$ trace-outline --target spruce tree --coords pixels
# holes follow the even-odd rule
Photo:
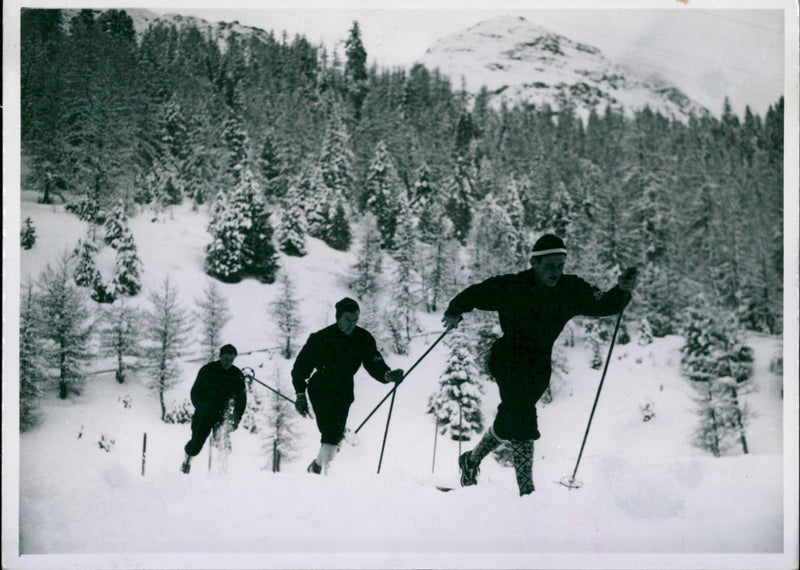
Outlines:
[[[206,247],[205,269],[208,274],[219,279],[224,282],[234,283],[240,281],[244,272],[244,265],[243,246],[250,223],[238,202],[232,200],[225,193],[219,193],[214,204],[208,230],[212,237],[211,241]]]
[[[649,321],[647,317],[642,317],[639,322],[638,335],[637,342],[639,346],[646,346],[653,343],[653,336],[651,327]]]
[[[280,250],[288,255],[300,257],[307,255],[307,225],[304,208],[300,192],[295,186],[291,186],[287,192],[280,224],[277,233],[277,240]]]
[[[259,186],[251,172],[247,170],[243,175],[241,184],[234,193],[234,200],[239,201],[248,221],[242,246],[242,260],[244,272],[255,277],[263,283],[273,283],[278,269],[277,260],[278,256],[273,241],[273,235],[274,231],[270,221],[271,214],[268,210]]]
[[[27,216],[23,223],[20,236],[20,241],[22,248],[28,250],[32,248],[36,241],[36,235],[33,220]]]
[[[332,248],[341,251],[345,251],[349,250],[352,240],[351,232],[348,218],[341,200],[336,205],[334,215],[328,232],[324,241]]]
[[[298,302],[294,294],[294,285],[288,274],[284,273],[280,279],[280,294],[270,306],[270,316],[277,325],[279,333],[280,351],[284,358],[291,359],[297,347],[297,339],[300,331],[301,323],[298,308]]]
[[[354,109],[356,119],[360,119],[362,106],[368,90],[368,78],[366,66],[367,53],[362,44],[360,29],[358,22],[354,20],[348,38],[345,44],[345,51],[347,59],[345,66],[345,78],[347,90]]]
[[[26,431],[39,423],[40,418],[38,410],[41,398],[48,381],[47,362],[43,340],[44,334],[39,308],[32,283],[29,282],[23,286],[20,311],[19,352],[20,390],[19,394],[20,416],[20,431]]]
[[[99,251],[94,239],[94,232],[90,229],[85,236],[80,239],[73,251],[73,255],[76,259],[73,274],[75,282],[79,287],[93,287],[96,282],[101,278],[94,259]]]
[[[123,301],[119,301],[102,310],[101,315],[99,338],[100,351],[103,356],[116,358],[116,366],[115,377],[120,384],[126,380],[126,359],[134,361],[134,368],[136,360],[142,356],[142,349],[140,344],[142,339],[143,317],[137,307],[126,305]]]
[[[443,209],[440,207],[432,211],[442,213],[439,219],[438,226],[430,228],[429,232],[436,232],[428,235],[427,243],[420,244],[422,248],[421,275],[422,292],[426,309],[429,313],[438,311],[441,304],[445,303],[455,292],[457,280],[458,243],[453,239],[453,231],[452,222],[443,215]]]
[[[388,322],[394,340],[395,350],[398,354],[406,354],[412,335],[419,331],[419,327],[416,317],[416,312],[419,301],[419,276],[417,272],[418,257],[414,223],[407,206],[399,216],[394,256],[397,266],[394,274],[392,291],[393,295],[392,306]]]
[[[465,441],[470,439],[472,433],[480,433],[483,429],[483,418],[481,410],[481,398],[483,391],[480,382],[480,373],[470,350],[466,334],[455,328],[450,334],[450,338],[445,341],[449,348],[449,354],[445,370],[440,378],[439,386],[436,392],[429,398],[427,411],[435,416],[441,434],[446,434],[449,430],[452,440]]]
[[[382,240],[382,247],[390,250],[394,248],[397,225],[401,207],[401,201],[405,191],[394,167],[393,162],[384,142],[380,141],[377,145],[367,174],[367,209],[375,215]]]
[[[362,225],[362,233],[360,241],[360,246],[356,254],[356,262],[352,269],[352,276],[349,285],[354,291],[358,299],[377,296],[382,287],[381,278],[383,263],[381,248],[381,237],[377,225],[375,217],[368,213],[364,218]]]
[[[50,342],[47,348],[48,361],[51,367],[59,370],[59,398],[66,399],[70,393],[79,394],[85,377],[85,367],[94,355],[91,349],[91,342],[95,324],[91,320],[91,313],[85,293],[79,288],[75,286],[70,269],[68,255],[64,254],[56,266],[47,265],[38,280],[39,293],[38,297],[42,315],[47,315],[48,326],[44,328],[43,335]]]
[[[133,236],[127,226],[124,231],[115,241],[116,246],[115,271],[114,281],[116,285],[115,292],[122,295],[131,296],[137,295],[140,291],[142,286],[141,277],[143,270],[142,263],[139,258]]]
[[[130,233],[128,227],[128,220],[123,203],[120,200],[111,210],[107,216],[104,225],[104,242],[114,248],[118,248],[118,242],[126,233]]]
[[[698,296],[686,312],[684,331],[685,344],[682,349],[681,369],[697,391],[698,413],[701,420],[695,432],[694,444],[710,451],[717,457],[739,442],[744,453],[749,453],[745,431],[749,414],[747,409],[739,399],[740,395],[750,390],[753,367],[753,351],[741,342],[739,324],[734,315],[708,302],[703,296]]]
[[[472,227],[473,198],[472,183],[467,166],[462,158],[458,158],[455,172],[449,184],[449,193],[446,205],[446,213],[452,222],[454,229],[454,236],[464,245]]]
[[[204,292],[203,298],[195,301],[198,308],[196,316],[201,328],[201,343],[203,355],[209,362],[217,359],[219,349],[222,345],[222,332],[226,325],[232,318],[229,302],[215,281],[208,280]]]
[[[144,359],[149,369],[150,377],[149,387],[158,394],[162,414],[161,419],[165,422],[166,412],[164,394],[179,381],[181,372],[179,361],[185,354],[192,330],[189,313],[179,304],[177,287],[166,276],[158,290],[151,291],[149,297],[151,305],[145,316],[144,337],[148,344]]]

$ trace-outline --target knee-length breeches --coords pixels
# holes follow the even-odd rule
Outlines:
[[[547,389],[550,380],[551,370],[549,355],[547,359],[539,358],[533,359],[499,353],[493,350],[489,360],[489,368],[498,386],[501,400],[493,426],[495,433],[499,438],[511,440],[539,440],[538,420],[535,405]]]
[[[326,444],[338,445],[344,436],[349,409],[352,403],[352,399],[336,393],[317,390],[310,386],[308,391],[310,401],[314,411],[316,423],[321,435],[321,443]]]

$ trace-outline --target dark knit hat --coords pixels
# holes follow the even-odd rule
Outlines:
[[[233,354],[235,357],[238,353],[235,347],[231,344],[226,344],[220,348],[220,357],[224,354]]]
[[[336,315],[337,320],[343,312],[356,312],[360,311],[358,303],[354,299],[346,297],[335,303]]]
[[[563,240],[554,234],[545,234],[535,242],[532,252],[532,257],[538,257],[553,254],[566,254],[567,252]]]

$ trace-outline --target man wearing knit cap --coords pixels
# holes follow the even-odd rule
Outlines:
[[[553,344],[567,322],[575,316],[582,315],[599,317],[619,313],[628,303],[636,283],[635,269],[628,270],[610,290],[603,292],[576,276],[563,273],[567,251],[562,239],[552,234],[546,234],[535,242],[530,260],[532,269],[518,273],[496,276],[467,288],[453,298],[444,314],[443,322],[448,329],[457,327],[462,315],[474,309],[497,311],[503,334],[492,346],[489,359],[489,369],[498,386],[501,401],[493,424],[474,448],[458,457],[462,487],[476,484],[481,460],[502,443],[510,444],[520,496],[535,491],[532,477],[533,441],[540,437],[535,406],[548,387],[551,373],[551,356]]]
[[[354,375],[362,364],[373,378],[383,383],[400,383],[403,378],[403,370],[390,370],[377,348],[375,339],[368,331],[356,325],[359,317],[359,305],[355,300],[346,297],[335,304],[335,323],[310,335],[307,342],[298,354],[291,373],[296,395],[296,409],[303,416],[309,415],[309,406],[306,394],[307,389],[315,415],[316,422],[321,435],[321,446],[317,456],[308,467],[307,472],[316,474],[326,473],[344,435],[349,408],[354,400]]]

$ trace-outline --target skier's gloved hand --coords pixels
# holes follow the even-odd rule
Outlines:
[[[296,394],[295,408],[300,415],[304,417],[309,416],[309,407],[307,399],[305,392]]]
[[[624,291],[631,292],[634,288],[636,284],[637,280],[637,271],[636,267],[629,267],[619,278],[618,283],[618,287]]]
[[[404,377],[404,371],[401,369],[395,369],[397,370],[387,371],[384,378],[387,383],[392,382],[399,385],[403,381]]]
[[[457,327],[462,318],[460,315],[452,315],[444,314],[443,319],[442,317],[442,322],[447,330],[449,330]]]

